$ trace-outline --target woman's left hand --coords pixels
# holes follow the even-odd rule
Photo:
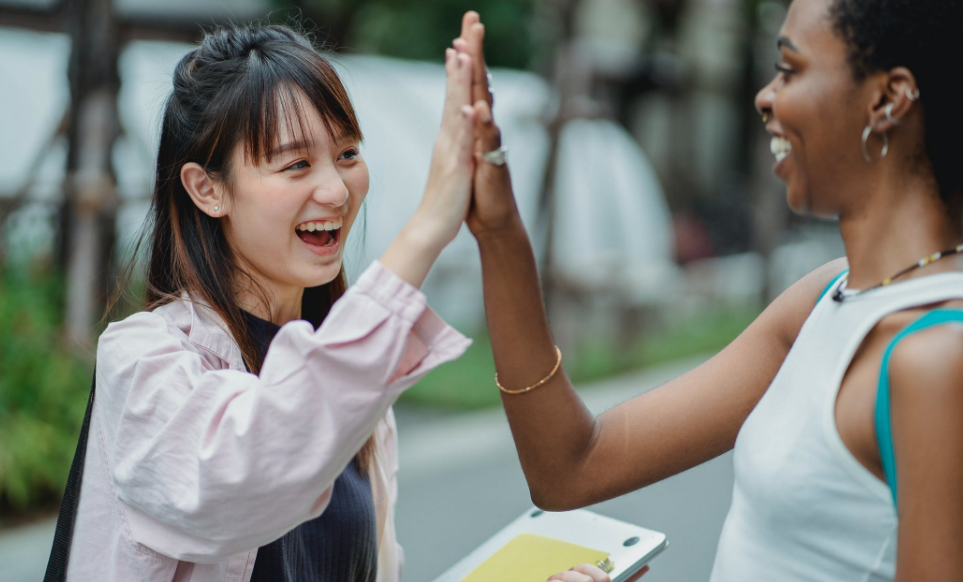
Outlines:
[[[556,581],[563,582],[611,582],[611,578],[602,570],[596,566],[588,564],[582,564],[567,571],[556,574],[549,578],[546,582]],[[626,582],[634,582],[638,580],[649,570],[649,566],[644,566],[641,570]]]

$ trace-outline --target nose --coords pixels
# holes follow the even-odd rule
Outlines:
[[[774,78],[758,92],[755,98],[755,107],[758,113],[762,115],[766,112],[772,112],[774,100],[776,93],[775,85],[778,79]]]
[[[340,207],[345,205],[349,198],[349,191],[340,174],[335,167],[332,166],[319,173],[312,195],[312,200],[320,205],[336,207]]]

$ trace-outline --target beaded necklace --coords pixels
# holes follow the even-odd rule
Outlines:
[[[841,303],[845,300],[865,293],[873,290],[888,286],[895,280],[914,270],[928,265],[948,256],[963,253],[963,244],[956,247],[932,254],[921,259],[915,264],[902,270],[894,275],[884,280],[875,286],[860,290],[850,290],[846,288],[848,278],[848,274],[843,276],[842,282],[832,295],[832,299],[837,302]]]

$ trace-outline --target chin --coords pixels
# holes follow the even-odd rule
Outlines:
[[[787,204],[794,214],[801,216],[809,216],[813,215],[812,194],[808,188],[802,187],[797,183],[789,182],[787,185],[786,196]]]
[[[312,276],[306,287],[315,287],[325,285],[330,283],[336,279],[341,269],[342,263],[338,261],[329,265],[326,265],[317,272],[313,278]]]

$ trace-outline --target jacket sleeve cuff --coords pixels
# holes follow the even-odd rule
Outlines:
[[[367,295],[401,318],[413,323],[403,355],[389,381],[392,390],[404,390],[437,366],[456,359],[464,353],[472,341],[446,323],[427,305],[425,295],[386,268],[376,260],[361,276],[355,284],[357,292]]]

